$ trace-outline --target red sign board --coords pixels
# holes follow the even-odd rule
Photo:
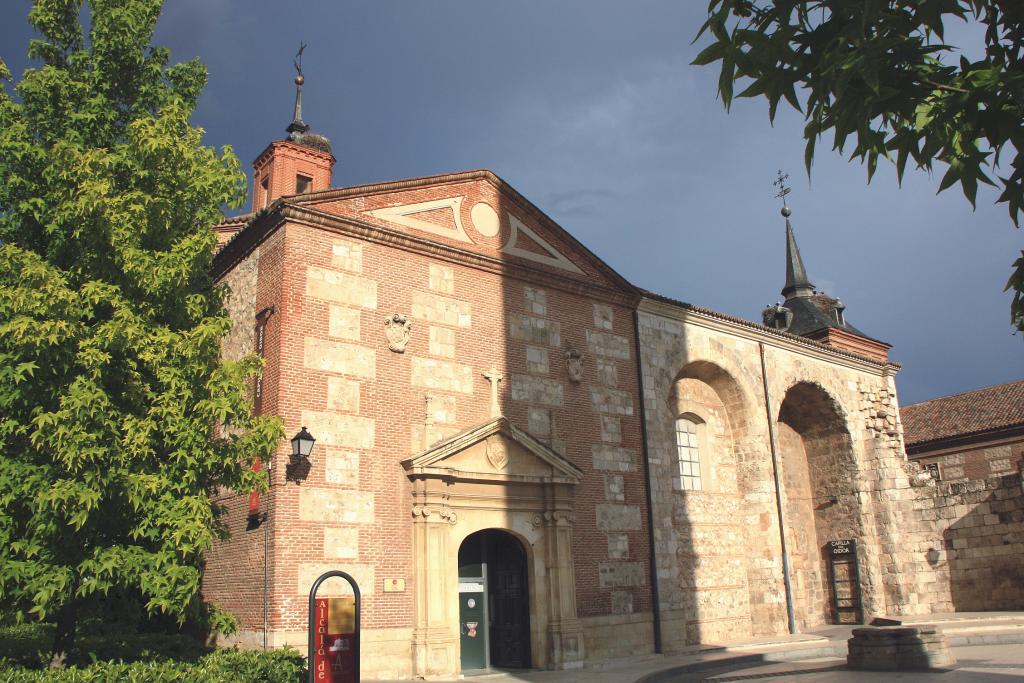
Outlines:
[[[329,683],[356,683],[355,674],[355,619],[354,598],[322,598],[316,600],[316,628],[314,642],[313,681]]]

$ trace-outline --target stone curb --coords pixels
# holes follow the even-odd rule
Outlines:
[[[650,673],[635,679],[633,683],[668,683],[680,675],[726,666],[750,664],[762,664],[783,661],[795,661],[826,656],[840,656],[846,652],[846,641],[840,643],[796,649],[764,652],[700,660]]]
[[[727,666],[754,664],[765,664],[774,662],[797,661],[828,656],[845,657],[847,650],[847,640],[841,640],[827,645],[722,657],[697,661],[646,674],[636,679],[632,683],[671,683],[679,676]],[[1003,633],[947,636],[950,647],[958,647],[978,645],[991,645],[1024,644],[1024,630]]]
[[[981,645],[1024,644],[1024,630],[1011,632],[952,635],[946,636],[951,647]]]

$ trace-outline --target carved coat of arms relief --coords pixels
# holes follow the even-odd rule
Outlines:
[[[489,463],[497,470],[504,470],[507,466],[509,461],[508,448],[504,440],[497,436],[493,436],[486,441],[486,456]]]
[[[406,317],[398,312],[384,319],[385,333],[388,343],[388,347],[391,351],[403,354],[410,340],[412,323]]]

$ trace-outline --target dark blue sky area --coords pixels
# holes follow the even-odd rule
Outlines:
[[[332,140],[338,160],[334,180],[340,186],[479,168],[494,170],[632,282],[670,296],[752,320],[777,299],[784,280],[784,228],[772,183],[780,167],[791,174],[794,229],[812,282],[847,303],[847,319],[867,334],[893,344],[891,357],[904,365],[897,379],[903,404],[1024,377],[1024,347],[1009,325],[1009,295],[1002,290],[1024,241],[991,190],[980,190],[976,212],[956,190],[935,195],[939,177],[909,171],[900,190],[891,167],[882,166],[869,187],[864,168],[831,154],[823,141],[810,182],[803,171],[802,117],[782,108],[773,128],[762,101],[739,101],[727,115],[715,95],[717,68],[688,66],[700,47],[690,44],[701,23],[705,2],[569,2],[371,1],[169,0],[156,39],[171,48],[177,61],[199,56],[209,67],[210,81],[194,120],[207,131],[208,144],[233,146],[246,167],[270,140],[282,138],[294,98],[292,58],[300,41],[306,41],[304,119]],[[0,16],[0,54],[18,75],[26,66],[28,0],[7,0]],[[949,26],[947,39],[969,43],[978,35],[968,27]]]

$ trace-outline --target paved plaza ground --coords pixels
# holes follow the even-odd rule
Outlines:
[[[811,633],[777,637],[720,647],[704,646],[687,653],[669,656],[653,655],[614,662],[602,667],[563,671],[490,672],[461,679],[465,683],[656,683],[728,683],[744,681],[792,681],[796,683],[873,682],[901,681],[911,683],[934,681],[945,683],[1007,683],[1024,680],[1024,612],[987,612],[946,614],[903,620],[904,625],[936,624],[946,636],[958,663],[948,671],[922,672],[877,672],[851,671],[846,668],[846,643],[852,632],[851,626],[834,626]]]
[[[1024,681],[1024,647],[1020,644],[969,646],[952,648],[959,664],[950,671],[936,672],[871,672],[846,670],[844,658],[825,657],[799,661],[749,666],[729,665],[714,669],[664,679],[663,683],[688,683],[692,682],[725,683],[744,681],[793,681],[799,683],[875,682],[902,681],[909,683],[932,681],[947,683],[1008,683],[1012,681]]]

